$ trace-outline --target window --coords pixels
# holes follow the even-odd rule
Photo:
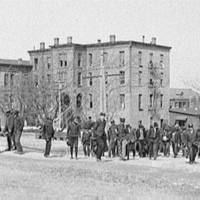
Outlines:
[[[59,54],[59,63],[60,67],[67,66],[67,54]]]
[[[5,87],[8,86],[8,78],[9,78],[8,74],[5,74],[4,77],[4,85]]]
[[[119,54],[119,66],[121,67],[125,66],[125,52],[124,51],[120,51]]]
[[[92,94],[89,94],[89,107],[92,108],[93,108],[93,105]]]
[[[140,50],[138,53],[138,65],[141,66],[142,64],[142,52]]]
[[[93,83],[92,74],[93,73],[89,72],[89,86],[92,86]]]
[[[125,84],[125,71],[120,71],[120,82],[121,86],[123,84]]]
[[[93,56],[90,52],[89,57],[89,66],[92,66],[93,60]]]
[[[78,85],[79,87],[82,86],[82,73],[80,72],[78,72]]]
[[[153,87],[153,79],[150,79],[149,86],[152,87]]]
[[[81,60],[82,54],[80,53],[78,53],[78,67],[82,66],[81,65]]]
[[[153,60],[153,53],[150,53],[149,56],[149,61],[152,62]]]
[[[51,67],[51,58],[49,57],[47,57],[47,68],[50,69]]]
[[[49,74],[47,74],[47,82],[50,83],[51,81],[51,75]]]
[[[164,55],[162,54],[160,54],[160,67],[163,68],[164,68],[164,64],[163,61]]]
[[[161,88],[163,85],[163,72],[161,72],[160,83]]]
[[[105,84],[108,84],[108,72],[105,72]]]
[[[163,94],[161,94],[160,97],[160,108],[164,107],[163,106]]]
[[[78,108],[80,108],[82,104],[82,94],[79,93],[76,98],[77,109]]]
[[[38,68],[38,58],[34,58],[34,67],[36,71]]]
[[[142,71],[139,71],[138,78],[138,85],[141,86],[142,78]]]
[[[153,94],[150,94],[150,108],[154,107],[153,106]]]
[[[138,99],[138,107],[139,111],[142,111],[142,94],[139,94]]]
[[[62,68],[63,64],[63,61],[61,59],[60,61],[60,65]]]
[[[10,77],[10,85],[13,86],[14,84],[14,74],[11,74]]]
[[[8,94],[4,94],[4,100],[5,102],[9,102],[9,95]]]
[[[125,109],[125,94],[120,94],[120,109],[123,110]]]
[[[103,54],[103,65],[105,65],[107,63],[108,59],[108,54],[109,53],[105,52]]]

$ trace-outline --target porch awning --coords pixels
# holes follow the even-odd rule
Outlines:
[[[187,119],[187,117],[185,116],[177,116],[176,119],[178,121],[186,121]]]

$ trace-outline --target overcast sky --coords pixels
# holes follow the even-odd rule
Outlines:
[[[53,37],[59,37],[61,43],[65,43],[67,36],[73,36],[73,42],[82,43],[92,43],[99,39],[103,41],[107,41],[110,34],[116,34],[117,40],[134,40],[141,41],[142,35],[146,35],[146,42],[150,41],[151,37],[157,37],[157,43],[160,44],[172,46],[171,55],[171,86],[176,87],[185,87],[183,80],[200,79],[200,0],[0,0],[0,58],[17,58],[30,59],[26,51],[33,49],[34,46],[39,49],[39,43],[43,41],[48,45],[53,44]]]

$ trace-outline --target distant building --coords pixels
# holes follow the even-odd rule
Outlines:
[[[189,123],[193,123],[196,128],[197,128],[200,122],[199,120],[200,118],[200,97],[199,93],[196,92],[191,89],[186,89],[180,88],[182,89],[176,88],[171,88],[170,91],[170,110],[169,108],[170,116],[170,124],[172,125],[176,123],[177,123],[181,126],[187,125]]]
[[[136,128],[141,121],[147,128],[155,120],[162,124],[163,121],[169,121],[169,84],[170,80],[169,76],[170,66],[170,51],[171,47],[156,44],[156,38],[152,38],[151,43],[145,43],[144,38],[142,42],[130,41],[117,41],[115,35],[110,35],[110,42],[102,42],[99,40],[93,44],[76,44],[72,42],[72,37],[67,37],[67,44],[59,44],[59,38],[54,38],[54,44],[47,48],[44,42],[40,43],[40,49],[28,51],[30,56],[30,61],[33,66],[33,77],[37,86],[39,80],[44,79],[48,81],[54,87],[58,89],[58,83],[62,83],[62,93],[70,98],[72,105],[76,111],[77,115],[92,116],[95,120],[99,115],[100,111],[105,111],[109,119],[114,118],[118,123],[119,117],[125,117],[127,122]],[[160,78],[154,79],[153,74],[153,69]],[[160,109],[156,109],[156,120],[152,113],[155,112],[154,105]],[[156,84],[157,92],[155,94],[154,86]]]
[[[10,109],[12,108],[19,109],[18,105],[19,106],[15,97],[14,98],[14,93],[16,89],[17,86],[23,82],[25,83],[27,79],[26,80],[27,75],[31,72],[32,68],[29,61],[21,60],[23,59],[14,60],[4,59],[0,59],[0,105],[1,109],[0,111],[1,125],[4,126],[5,121],[5,117],[3,111],[5,112]]]
[[[199,107],[200,105],[200,94],[191,89],[181,88],[170,88],[170,108],[184,108]]]

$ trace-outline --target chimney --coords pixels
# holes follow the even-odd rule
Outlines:
[[[142,38],[142,42],[145,43],[145,36],[143,34]]]
[[[72,44],[72,36],[68,36],[67,39],[67,44]]]
[[[101,43],[101,39],[98,39],[97,42],[99,45]]]
[[[59,44],[59,38],[54,38],[54,46],[58,46]]]
[[[110,35],[110,43],[115,43],[116,41],[116,36],[114,35]]]
[[[45,48],[45,43],[44,42],[40,42],[40,50],[44,50]]]
[[[152,39],[151,44],[156,45],[156,37],[152,37]]]
[[[18,59],[17,63],[20,64],[22,64],[22,58],[18,58]]]

